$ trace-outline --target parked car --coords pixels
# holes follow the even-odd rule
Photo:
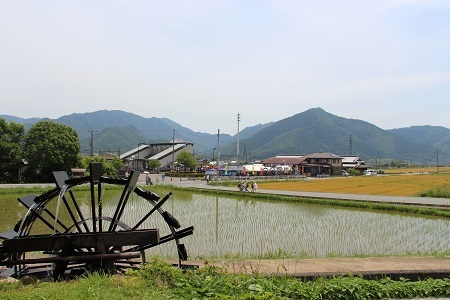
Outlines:
[[[342,170],[342,176],[349,176],[349,174],[346,170]]]
[[[364,171],[364,175],[374,176],[378,174],[377,173],[375,170],[367,169],[369,170]]]

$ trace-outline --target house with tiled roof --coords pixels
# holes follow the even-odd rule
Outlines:
[[[317,152],[319,153],[314,153],[306,155],[308,163],[304,164],[308,168],[310,176],[325,175],[342,175],[342,156],[327,152]]]
[[[303,155],[278,155],[275,157],[267,158],[267,159],[263,161],[263,163],[264,167],[269,168],[280,168],[278,167],[284,168],[285,166],[289,166],[293,171],[295,173],[300,173],[301,168],[301,164],[305,161],[306,157]]]
[[[269,158],[263,161],[264,166],[267,167],[274,168],[286,166],[290,166],[295,173],[307,176],[322,176],[341,175],[342,171],[342,157],[337,154],[320,152],[321,153],[314,153],[306,155],[279,155],[275,157]]]
[[[341,156],[342,158],[343,170],[345,170],[347,171],[352,168],[358,171],[362,174],[364,173],[364,172],[367,168],[365,161],[362,160],[360,156],[355,156],[352,155],[348,156]]]

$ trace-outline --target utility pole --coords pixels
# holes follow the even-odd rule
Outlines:
[[[217,146],[217,171],[216,182],[216,186],[218,186],[219,173],[220,165],[220,129],[218,129],[218,133]]]
[[[94,137],[93,139],[94,132],[98,132],[96,130],[92,130],[92,129],[88,131],[91,135],[90,144],[90,156],[93,157],[94,155]]]
[[[247,156],[247,144],[245,140],[244,143],[244,159],[245,157],[244,163],[246,164],[248,163]]]
[[[175,129],[173,129],[173,133],[172,148],[172,172],[174,172],[175,171],[174,166],[174,145],[175,141],[174,143],[175,137]]]
[[[240,141],[239,137],[240,129],[240,115],[238,112],[237,117],[237,125],[238,123],[237,132],[237,164],[239,167],[239,153],[240,155],[239,151]]]
[[[436,154],[436,161],[437,171],[437,175],[439,172],[439,151],[437,148],[436,151],[437,149]]]
[[[350,133],[349,138],[349,155],[352,155],[352,136]]]

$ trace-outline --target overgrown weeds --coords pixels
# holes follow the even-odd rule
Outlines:
[[[162,261],[155,259],[138,271],[130,271],[124,276],[109,276],[94,274],[68,282],[39,282],[33,286],[25,286],[20,283],[0,283],[0,299],[62,299],[66,300],[77,299],[123,299],[127,298],[140,299],[206,299],[210,298],[225,299],[405,299],[429,297],[450,297],[450,278],[442,279],[428,279],[420,281],[411,281],[404,279],[397,281],[387,278],[379,280],[368,280],[358,276],[341,276],[333,278],[321,278],[311,281],[307,281],[284,274],[276,274],[272,276],[262,276],[259,272],[234,274],[223,268],[207,264],[204,268],[185,271],[181,271]]]
[[[443,198],[450,198],[450,185],[445,185],[439,187],[428,189],[419,193],[418,194],[419,197],[424,197]]]
[[[170,293],[169,298],[184,299],[226,298],[233,299],[368,299],[430,297],[450,296],[450,279],[437,280],[433,279],[412,282],[406,279],[395,281],[389,278],[378,280],[368,280],[358,276],[343,276],[332,278],[322,278],[312,281],[306,281],[281,273],[268,277],[256,272],[234,274],[227,271],[226,267],[219,267],[207,264],[204,268],[183,272],[173,272],[171,266],[160,261],[156,260],[140,270],[133,273],[133,276],[143,277],[147,281],[165,283]]]

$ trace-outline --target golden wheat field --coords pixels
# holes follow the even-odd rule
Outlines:
[[[303,180],[296,181],[264,182],[259,182],[258,187],[262,189],[285,190],[312,192],[323,192],[353,194],[386,195],[393,196],[414,196],[422,191],[439,187],[450,186],[450,173],[429,174],[419,173],[412,173],[406,172],[399,175],[356,176],[345,177],[325,178],[318,179],[314,178],[310,178]]]
[[[394,168],[384,169],[385,174],[407,174],[422,173],[435,174],[438,170],[440,174],[450,174],[450,167],[446,166],[444,167],[440,166],[439,168],[435,166],[436,167],[425,167],[419,168],[421,167],[407,168]]]

